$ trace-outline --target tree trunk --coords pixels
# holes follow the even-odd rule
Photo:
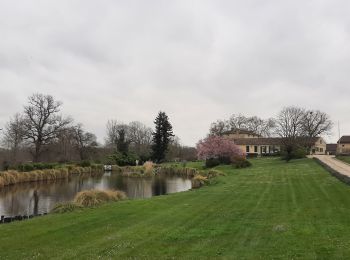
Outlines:
[[[39,162],[41,149],[41,145],[40,143],[36,143],[35,148],[35,150],[33,160],[35,162]]]

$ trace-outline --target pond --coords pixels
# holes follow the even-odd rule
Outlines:
[[[179,192],[188,190],[192,188],[192,183],[190,179],[176,176],[170,176],[165,174],[147,178],[135,177],[126,177],[116,173],[102,173],[92,177],[85,177],[73,176],[68,179],[59,180],[52,182],[45,181],[41,182],[22,183],[11,186],[6,186],[0,189],[0,215],[7,217],[12,217],[18,215],[33,215],[49,213],[56,203],[72,201],[77,193],[84,190],[95,189],[112,189],[124,191],[130,199],[141,198],[149,198],[153,196]]]

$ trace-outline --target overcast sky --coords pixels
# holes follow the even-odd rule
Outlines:
[[[206,0],[189,1],[122,0],[74,0],[10,1],[0,0],[0,127],[16,112],[20,112],[28,96],[36,92],[50,94],[64,103],[63,113],[84,124],[87,129],[97,134],[99,141],[103,141],[107,119],[116,119],[125,123],[136,120],[153,127],[153,120],[159,110],[167,112],[173,125],[175,133],[185,145],[193,145],[208,132],[209,124],[217,119],[227,118],[232,114],[256,115],[265,118],[275,116],[283,106],[294,105],[326,111],[336,123],[340,120],[341,134],[350,134],[350,1],[326,0],[303,1],[257,0],[234,1]],[[335,141],[338,135],[336,126],[333,135],[329,140]]]

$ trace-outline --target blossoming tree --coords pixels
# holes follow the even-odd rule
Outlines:
[[[224,137],[218,136],[210,136],[199,141],[197,145],[198,158],[202,160],[206,160],[207,161],[213,159],[217,159],[221,162],[233,161],[231,159],[240,159],[245,160],[245,154],[238,146],[234,144],[234,142]]]

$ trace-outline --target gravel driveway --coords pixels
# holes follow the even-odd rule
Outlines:
[[[313,155],[312,157],[318,158],[319,160],[340,174],[344,175],[345,176],[350,177],[350,164],[348,164],[335,158],[335,156],[325,155]]]

